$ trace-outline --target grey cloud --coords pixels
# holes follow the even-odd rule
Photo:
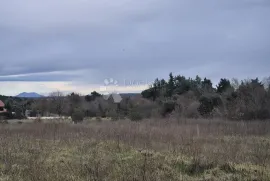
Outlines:
[[[0,68],[0,76],[14,75],[18,74],[48,72],[48,74],[36,76],[32,75],[14,78],[0,78],[0,81],[24,80],[39,81],[82,81],[88,83],[99,83],[106,78],[111,77],[116,79],[151,80],[157,77],[166,77],[170,71],[195,77],[196,74],[212,78],[232,76],[237,77],[255,75],[266,76],[268,72],[270,54],[269,50],[270,44],[270,23],[268,19],[270,15],[270,4],[268,0],[223,0],[219,1],[211,0],[202,1],[192,0],[170,0],[166,1],[156,0],[139,1],[123,0],[109,1],[105,0],[99,1],[85,1],[66,0],[39,2],[32,0],[21,1],[17,0],[3,0],[0,5],[0,60],[2,64]],[[49,72],[58,71],[81,71],[77,76],[60,74],[49,76]]]
[[[40,82],[45,81],[59,81],[57,80],[66,81],[70,81],[71,79],[75,79],[80,75],[76,74],[75,75],[69,74],[67,74],[63,72],[63,73],[56,74],[49,72],[45,72],[47,73],[29,74],[24,75],[8,76],[0,76],[0,82],[7,81],[5,82],[18,81],[36,81]]]

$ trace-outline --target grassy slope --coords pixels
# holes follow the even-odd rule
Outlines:
[[[270,124],[258,125],[261,123],[236,124],[214,123],[200,124],[194,123],[179,125],[172,123],[168,125],[163,122],[132,123],[124,121],[112,122],[93,122],[87,125],[51,124],[38,124],[4,125],[0,126],[0,144],[1,148],[0,155],[0,180],[100,180],[136,180],[140,181],[153,180],[242,180],[270,180],[269,158],[270,142],[268,129]]]

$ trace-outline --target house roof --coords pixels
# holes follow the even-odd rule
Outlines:
[[[5,105],[0,99],[0,107],[5,107]]]

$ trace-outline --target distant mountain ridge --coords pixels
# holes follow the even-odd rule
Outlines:
[[[34,92],[28,92],[30,93],[25,92],[21,93],[14,97],[27,98],[37,98],[44,97],[44,96]]]

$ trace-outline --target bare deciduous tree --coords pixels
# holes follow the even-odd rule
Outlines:
[[[42,116],[46,115],[49,111],[49,107],[47,98],[42,98],[35,100],[31,105],[31,110],[34,111],[38,111],[42,114],[40,115],[44,115]]]
[[[50,104],[51,111],[56,113],[60,116],[61,116],[65,108],[65,98],[63,93],[59,91],[57,91],[50,93],[49,96],[51,100],[51,106]]]

